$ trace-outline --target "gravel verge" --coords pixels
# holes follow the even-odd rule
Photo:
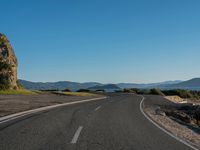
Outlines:
[[[198,127],[196,127],[196,128],[186,123],[184,123],[177,119],[172,117],[167,116],[163,110],[162,112],[162,108],[175,108],[179,106],[180,105],[185,105],[183,104],[176,104],[171,102],[160,96],[146,96],[146,100],[144,102],[144,110],[147,115],[161,126],[170,132],[174,135],[183,140],[187,142],[197,148],[200,149],[200,128]]]

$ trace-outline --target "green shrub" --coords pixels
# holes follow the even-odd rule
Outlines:
[[[131,89],[125,89],[127,88],[123,89],[123,92],[126,93],[134,93],[136,92]]]
[[[76,92],[90,92],[90,90],[88,89],[80,89]]]
[[[10,77],[12,74],[12,67],[8,62],[4,61],[2,60],[4,59],[0,59],[0,73],[1,71],[0,78],[0,90],[2,90],[9,89],[10,85]]]
[[[105,90],[103,89],[99,89],[94,92],[105,92]]]
[[[0,74],[0,90],[4,90],[9,89],[10,85],[9,75],[7,74]]]
[[[71,92],[71,90],[67,88],[68,89],[64,89],[63,92]]]
[[[150,90],[148,89],[139,89],[138,94],[146,94],[146,95],[150,94]]]
[[[164,94],[168,96],[177,95],[182,98],[194,98],[193,94],[188,90],[178,89],[176,90],[166,90],[162,91]]]
[[[148,94],[157,95],[165,96],[163,92],[159,89],[150,89],[150,93]]]
[[[20,80],[17,80],[17,87],[20,89],[24,89],[23,85],[18,81]]]

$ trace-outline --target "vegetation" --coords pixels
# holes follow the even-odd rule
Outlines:
[[[24,89],[23,85],[18,81],[20,80],[17,80],[17,85],[19,89]]]
[[[4,90],[9,89],[10,85],[10,83],[8,74],[0,74],[0,90]]]
[[[121,92],[129,93],[144,94],[149,95],[147,94],[151,95],[155,95],[168,96],[172,96],[176,95],[182,98],[193,99],[200,100],[200,91],[193,91],[180,89],[168,90],[152,89],[141,89],[134,88],[130,89],[125,89],[122,91]]]
[[[80,89],[76,92],[90,92],[90,90],[88,89]]]
[[[1,71],[0,78],[0,90],[4,90],[9,89],[10,85],[10,79],[9,81],[11,74],[12,76],[12,66],[10,64],[5,61],[2,60],[4,59],[0,59],[0,73]]]
[[[70,96],[85,96],[83,97],[88,96],[96,96],[96,94],[84,92],[61,92],[64,94]]]
[[[32,95],[42,93],[38,91],[31,91],[23,89],[18,89],[20,90],[0,90],[0,94],[5,95]]]
[[[63,92],[71,92],[71,90],[67,88],[68,89],[64,89]]]
[[[125,88],[125,90],[124,88],[122,92],[127,93],[136,93],[134,90]]]
[[[193,95],[195,99],[200,99],[200,91],[190,91],[192,95]]]
[[[105,90],[103,89],[99,89],[99,90],[94,91],[96,92],[105,92]]]
[[[193,98],[193,93],[192,95],[191,91],[187,90],[176,89],[178,90],[164,90],[163,93],[168,96],[178,95],[179,97],[184,98]]]
[[[150,89],[150,94],[154,95],[158,95],[165,96],[165,94],[159,89]]]

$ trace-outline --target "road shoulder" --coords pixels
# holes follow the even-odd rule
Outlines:
[[[159,115],[156,111],[160,104],[152,102],[149,102],[154,98],[158,100],[163,100],[162,98],[160,99],[160,97],[152,97],[154,96],[149,97],[147,96],[145,101],[144,97],[143,100],[141,102],[141,108],[146,118],[150,120],[152,123],[165,132],[176,139],[190,147],[196,150],[200,149],[200,135],[192,130],[191,130],[185,126],[178,123],[174,121],[165,115],[161,113]]]

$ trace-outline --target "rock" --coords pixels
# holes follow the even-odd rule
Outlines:
[[[182,121],[186,123],[192,123],[192,118],[190,116],[183,112],[175,110],[176,111],[168,111],[167,114],[169,116],[171,116]]]
[[[6,36],[0,33],[0,89],[18,89],[17,80],[17,68],[18,64],[17,59],[15,55],[14,51],[9,41],[6,37]]]
[[[200,107],[199,105],[195,111],[195,117],[197,121],[197,125],[200,126]]]
[[[158,107],[158,109],[157,107],[155,111],[156,115],[166,116],[165,112],[164,111],[159,108],[161,107]]]

